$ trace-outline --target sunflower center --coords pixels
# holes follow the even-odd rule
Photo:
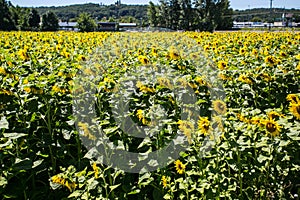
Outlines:
[[[299,104],[296,108],[297,113],[300,114],[300,106]]]
[[[209,125],[204,124],[203,127],[206,131],[209,129]]]
[[[276,131],[276,127],[275,124],[269,122],[266,124],[266,128],[270,133],[271,131],[271,133]]]
[[[293,101],[297,102],[297,99],[294,95],[292,98]]]
[[[224,110],[224,106],[221,104],[219,104],[219,108],[222,112]]]

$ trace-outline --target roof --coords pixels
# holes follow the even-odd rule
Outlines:
[[[75,27],[77,24],[77,22],[59,22],[59,26],[62,27]]]
[[[135,27],[138,25],[135,23],[119,23],[119,27]]]
[[[118,23],[114,22],[98,22],[98,24],[103,25],[116,25]]]

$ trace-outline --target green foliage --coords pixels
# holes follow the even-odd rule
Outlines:
[[[250,20],[253,22],[263,22],[263,20],[259,17],[254,17]]]
[[[175,199],[296,199],[300,191],[300,109],[300,96],[299,92],[300,74],[300,55],[299,32],[237,32],[215,33],[202,32],[168,33],[130,33],[20,32],[0,32],[2,40],[0,55],[0,195],[2,199],[142,199]],[[77,129],[73,98],[79,95],[86,96],[85,86],[88,90],[91,85],[84,83],[82,88],[75,86],[76,74],[88,73],[86,80],[95,79],[95,103],[86,105],[96,108],[97,117],[92,120],[118,149],[123,149],[133,152],[145,152],[159,149],[168,143],[179,132],[190,131],[192,126],[183,127],[178,123],[182,112],[190,111],[189,107],[179,108],[177,95],[173,95],[167,86],[168,76],[160,77],[163,82],[145,81],[141,78],[141,84],[126,81],[135,80],[141,70],[150,70],[160,72],[160,66],[166,66],[168,71],[175,70],[184,77],[181,84],[191,86],[201,110],[196,115],[216,117],[211,115],[215,107],[211,108],[210,93],[215,91],[209,82],[218,74],[225,91],[226,112],[219,118],[222,122],[199,126],[194,128],[220,127],[215,131],[209,131],[206,138],[202,132],[191,131],[191,143],[184,152],[180,152],[178,160],[151,172],[129,173],[103,164],[101,157],[95,158],[93,149],[87,149],[83,144],[82,137],[94,136],[93,127],[81,124],[81,128]],[[147,128],[147,122],[153,122],[153,115],[162,116],[162,122],[150,124],[154,128],[159,124],[163,125],[156,135],[144,138],[137,138],[122,129],[126,124],[118,123],[116,119],[123,114],[130,117],[134,123]],[[120,95],[130,98],[128,111],[117,114],[112,109],[116,107],[124,108],[112,95]],[[137,85],[133,90],[125,90],[121,87],[124,82],[131,86]],[[215,143],[208,150],[202,146],[213,139]],[[93,147],[102,144],[102,137],[98,137]],[[162,109],[151,108],[154,104],[159,105]],[[197,77],[197,70],[206,72]],[[140,71],[129,74],[132,69]],[[133,163],[124,158],[126,164]],[[170,44],[178,46],[171,49]],[[213,70],[207,71],[206,65]],[[154,161],[147,165],[155,165]],[[201,50],[193,52],[194,48]],[[88,104],[83,97],[83,103]],[[94,57],[90,54],[95,51]]]
[[[234,10],[233,13],[233,18],[234,20],[239,22],[243,21],[247,21],[252,18],[257,17],[262,19],[262,22],[268,22],[270,17],[270,9],[268,8],[251,8],[253,9],[241,10]],[[290,13],[294,15],[293,17],[295,18],[295,16],[300,15],[300,10],[298,9],[293,9],[277,8],[273,8],[272,10],[271,19],[275,21],[282,21],[282,14],[285,13],[285,14]]]
[[[39,15],[37,10],[32,8],[29,14],[28,22],[30,27],[34,30],[38,30],[40,26],[40,15]]]
[[[111,17],[116,19],[117,18],[132,17],[139,20],[142,18],[144,19],[147,18],[147,5],[129,5],[121,4],[117,6],[115,4],[107,5],[96,4],[92,3],[87,3],[89,4],[81,4],[65,6],[55,7],[40,7],[36,8],[40,14],[41,15],[45,14],[47,11],[51,11],[57,15],[60,20],[65,21],[70,21],[74,19],[78,18],[80,13],[86,13],[90,14],[93,19],[101,20],[105,18],[108,19]]]
[[[97,26],[96,21],[92,19],[90,15],[86,13],[81,13],[79,16],[78,20],[77,21],[77,26],[80,32],[91,32],[95,30]]]
[[[157,14],[157,5],[156,7],[152,1],[149,2],[148,13],[147,13],[149,20],[149,24],[154,27],[156,27],[158,25]]]
[[[6,30],[10,31],[12,30],[16,30],[16,25],[14,21],[13,16],[10,10],[13,7],[11,3],[7,3],[6,0],[0,0],[0,30]]]
[[[59,27],[58,21],[59,23],[57,16],[52,12],[51,11],[47,12],[48,13],[42,15],[42,25],[41,29],[44,31],[57,31]]]
[[[154,22],[160,27],[169,28],[175,30],[181,29],[186,30],[191,30],[212,31],[216,29],[221,30],[229,29],[233,26],[233,21],[231,17],[232,13],[232,9],[229,9],[229,1],[227,0],[210,1],[210,0],[170,0],[160,0],[159,3],[158,8],[151,2],[149,6],[148,18],[150,19],[150,24],[154,27]]]

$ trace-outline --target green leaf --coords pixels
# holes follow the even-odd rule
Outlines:
[[[140,193],[140,189],[136,189],[136,190],[129,192],[128,195],[135,194],[136,194]]]
[[[116,185],[110,186],[109,185],[110,191],[112,191],[121,185],[121,183]]]
[[[267,160],[272,160],[272,155],[270,156],[265,156],[261,154],[260,154],[258,158],[257,157],[258,162],[262,163],[263,162]]]
[[[16,160],[14,164],[14,169],[17,170],[27,170],[32,168],[32,161],[28,158],[26,158],[22,160],[18,158],[16,158]]]
[[[75,191],[68,196],[68,198],[78,197],[81,196],[82,193],[80,193],[82,192],[77,190]]]
[[[108,128],[103,130],[107,135],[111,134],[118,130],[118,127],[111,127],[113,128]]]
[[[9,129],[9,124],[5,117],[1,117],[0,124],[0,129],[4,128],[5,129]]]
[[[291,142],[289,141],[281,140],[279,144],[280,147],[287,146],[289,146],[287,145]]]
[[[7,179],[4,177],[0,176],[0,186],[4,186],[8,184]]]
[[[16,139],[22,137],[27,136],[27,134],[21,133],[3,133],[3,136],[7,138],[14,139]]]
[[[165,194],[163,198],[167,200],[172,199],[172,196],[169,194]]]
[[[44,160],[42,159],[40,160],[34,161],[33,164],[32,168],[34,168],[40,165],[40,163],[41,165]]]

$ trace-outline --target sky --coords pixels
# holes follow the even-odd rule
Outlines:
[[[23,7],[27,7],[50,6],[59,6],[76,4],[93,3],[101,3],[107,5],[113,4],[113,3],[117,1],[118,0],[10,0],[10,2],[14,5],[18,5]],[[235,9],[239,9],[264,8],[269,8],[270,6],[270,0],[231,0],[230,2],[231,8]],[[300,9],[300,0],[273,0],[273,7],[280,8],[293,8]],[[150,0],[121,0],[122,5],[123,4],[148,4]],[[152,2],[156,3],[159,1],[157,0],[152,0]]]

